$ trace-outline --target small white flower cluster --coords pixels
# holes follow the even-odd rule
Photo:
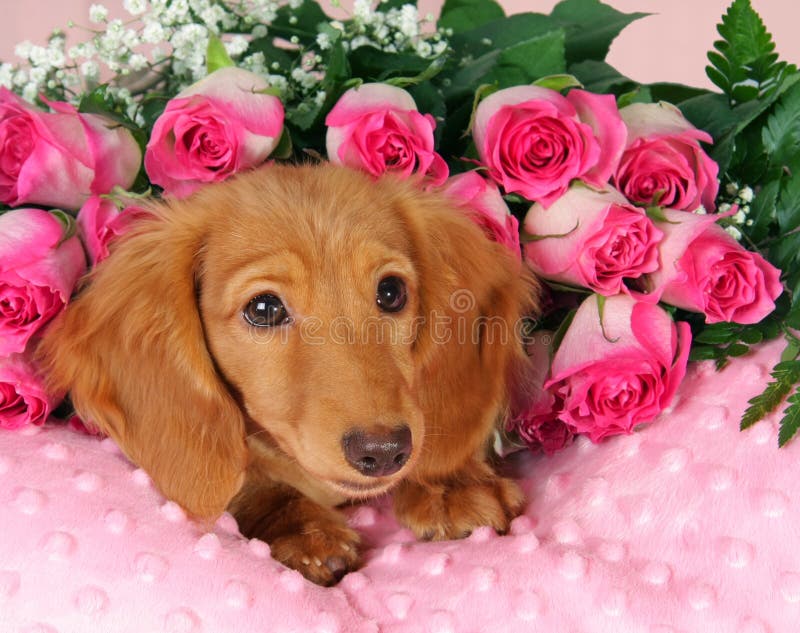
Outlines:
[[[30,69],[19,68],[7,63],[0,64],[0,85],[20,93],[27,100],[32,101],[41,91],[43,87],[55,88],[58,84],[70,89],[80,84],[79,80],[70,73],[65,48],[66,39],[62,32],[55,32],[51,36],[46,46],[39,46],[27,41],[18,44],[15,49],[16,55],[29,61]]]
[[[448,43],[441,32],[425,34],[422,27],[427,23],[433,21],[432,15],[420,20],[417,7],[412,4],[405,4],[398,8],[392,8],[387,11],[374,10],[372,0],[355,0],[353,12],[353,33],[348,32],[342,23],[334,21],[330,25],[343,32],[345,47],[354,50],[364,46],[370,46],[389,53],[407,52],[415,54],[423,58],[433,58],[443,53],[448,47]],[[321,42],[319,37],[316,43],[323,49],[330,44],[324,34]]]
[[[742,233],[739,227],[753,225],[753,220],[748,218],[750,211],[750,205],[754,198],[754,192],[752,188],[748,186],[740,187],[736,182],[730,182],[725,186],[725,191],[730,198],[730,202],[721,203],[718,207],[718,213],[728,213],[736,206],[736,212],[729,216],[724,223],[724,229],[737,241],[742,239]]]

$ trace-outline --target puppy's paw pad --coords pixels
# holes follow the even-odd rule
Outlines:
[[[297,570],[309,580],[317,584],[328,586],[335,584],[346,574],[359,568],[359,556],[358,552],[359,538],[355,532],[344,526],[335,524],[328,526],[315,526],[300,533],[281,536],[273,539],[270,546],[273,557],[287,566]]]
[[[498,477],[492,477],[476,481],[459,481],[455,479],[444,485],[427,486],[416,484],[405,484],[395,494],[395,510],[398,518],[412,530],[418,538],[426,540],[440,540],[462,538],[469,535],[476,527],[490,526],[500,533],[506,533],[512,519],[520,514],[524,506],[524,495],[513,481]]]

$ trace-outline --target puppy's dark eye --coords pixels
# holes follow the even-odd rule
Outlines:
[[[394,276],[387,276],[378,283],[376,295],[376,302],[380,309],[385,312],[398,312],[405,306],[407,299],[407,291],[406,286],[401,278]]]
[[[252,298],[243,311],[243,315],[246,321],[250,324],[257,327],[270,327],[282,325],[291,321],[291,318],[286,308],[280,298],[271,294],[261,294]]]

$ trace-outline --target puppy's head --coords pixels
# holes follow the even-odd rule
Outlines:
[[[204,190],[188,200],[161,205],[126,236],[47,335],[42,352],[54,384],[71,390],[76,409],[115,438],[132,459],[148,471],[162,491],[198,516],[212,516],[222,511],[241,484],[246,461],[246,434],[257,434],[293,459],[303,471],[341,493],[357,497],[382,492],[413,469],[423,451],[433,393],[462,388],[496,413],[507,361],[514,354],[513,327],[526,293],[515,261],[503,248],[487,240],[476,226],[437,197],[389,179],[377,183],[358,173],[334,167],[270,167]],[[486,333],[496,318],[504,322],[506,341],[498,331]],[[439,366],[451,385],[430,384]]]

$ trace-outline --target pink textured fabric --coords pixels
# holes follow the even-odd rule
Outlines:
[[[330,590],[317,587],[271,560],[267,543],[242,539],[229,515],[207,530],[186,520],[180,508],[158,496],[144,473],[128,463],[110,440],[98,440],[55,427],[0,433],[0,630],[4,633],[157,633],[291,632],[316,633],[476,632],[777,633],[797,631],[800,620],[800,492],[800,440],[779,451],[776,446],[776,415],[741,435],[737,423],[747,399],[763,388],[781,345],[773,342],[717,374],[708,363],[691,369],[671,410],[641,432],[596,445],[583,441],[553,458],[519,454],[508,463],[531,497],[526,514],[513,522],[511,535],[500,537],[485,528],[458,542],[418,543],[394,521],[386,499],[350,510],[350,522],[366,536],[366,565]]]

